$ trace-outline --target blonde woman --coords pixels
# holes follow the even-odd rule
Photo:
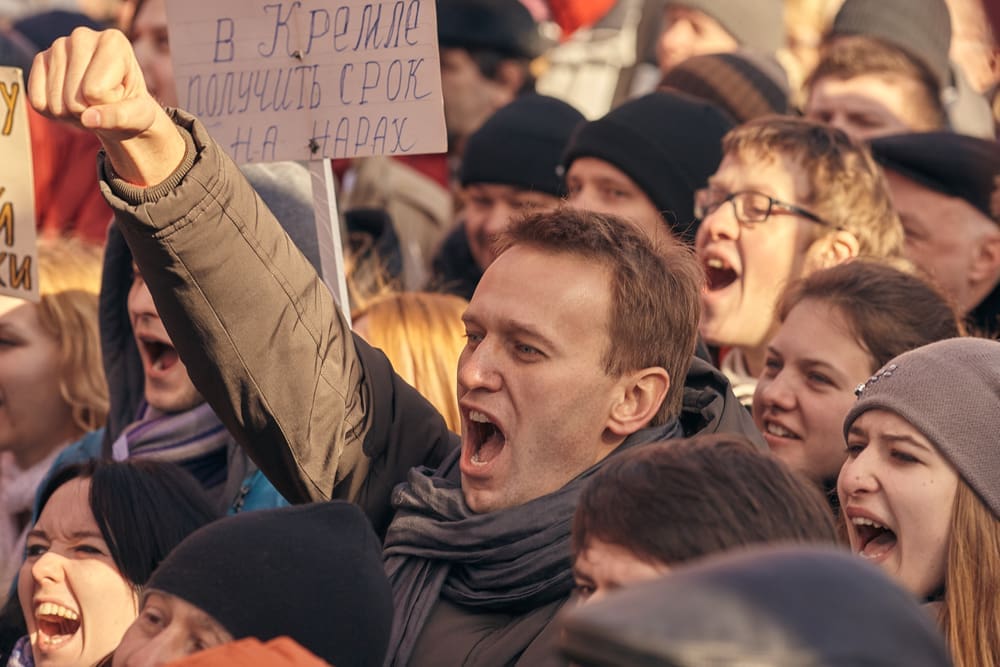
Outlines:
[[[353,313],[354,330],[374,347],[382,349],[399,375],[421,393],[445,418],[448,428],[455,433],[460,432],[461,424],[457,402],[457,379],[454,370],[458,364],[458,358],[465,344],[465,330],[461,317],[468,303],[464,299],[451,295],[422,292],[388,293],[375,298]]]
[[[0,296],[0,595],[7,590],[20,562],[36,489],[59,452],[67,445],[103,425],[108,411],[108,394],[101,361],[98,327],[98,297],[101,269],[101,250],[77,239],[57,238],[40,240],[37,255],[40,295],[38,304],[12,297]]]

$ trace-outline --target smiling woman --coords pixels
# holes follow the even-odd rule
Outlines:
[[[841,427],[843,418],[855,400],[854,388],[897,354],[935,341],[960,335],[960,324],[945,298],[920,278],[873,260],[857,260],[815,273],[789,286],[778,305],[779,328],[768,344],[763,368],[753,398],[753,417],[773,453],[792,468],[810,478],[834,499],[833,493],[838,473],[846,457]]]
[[[15,648],[10,665],[96,665],[114,650],[138,612],[138,592],[159,562],[186,535],[215,517],[207,498],[193,478],[172,464],[144,461],[138,462],[73,465],[56,472],[40,493],[41,514],[27,536],[26,556],[18,580],[18,594],[28,633]]]
[[[955,338],[927,345],[894,358],[858,390],[860,398],[843,422],[849,456],[839,475],[838,488],[851,549],[893,576],[912,593],[941,606],[940,620],[957,667],[1000,664],[1000,466],[996,454],[996,434],[1000,428],[1000,342],[973,338]]]

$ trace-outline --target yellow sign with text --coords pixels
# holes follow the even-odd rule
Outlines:
[[[33,185],[33,171],[27,105],[22,71],[18,68],[0,67],[0,154],[3,158],[0,162],[0,294],[38,301],[39,293],[36,259],[36,218]]]

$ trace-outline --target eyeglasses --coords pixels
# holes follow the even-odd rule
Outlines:
[[[732,204],[736,218],[743,226],[751,227],[755,224],[765,222],[771,215],[796,215],[818,224],[836,229],[841,228],[800,207],[779,200],[757,191],[743,191],[725,194],[716,189],[702,188],[695,192],[694,212],[697,219],[702,220],[728,201]]]

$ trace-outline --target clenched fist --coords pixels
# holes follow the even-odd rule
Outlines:
[[[137,185],[152,185],[164,180],[184,158],[184,142],[173,123],[146,88],[143,76],[128,38],[118,30],[95,31],[78,27],[70,36],[57,39],[50,48],[35,57],[27,87],[30,102],[39,113],[54,119],[66,121],[94,132],[100,139],[118,175]]]

